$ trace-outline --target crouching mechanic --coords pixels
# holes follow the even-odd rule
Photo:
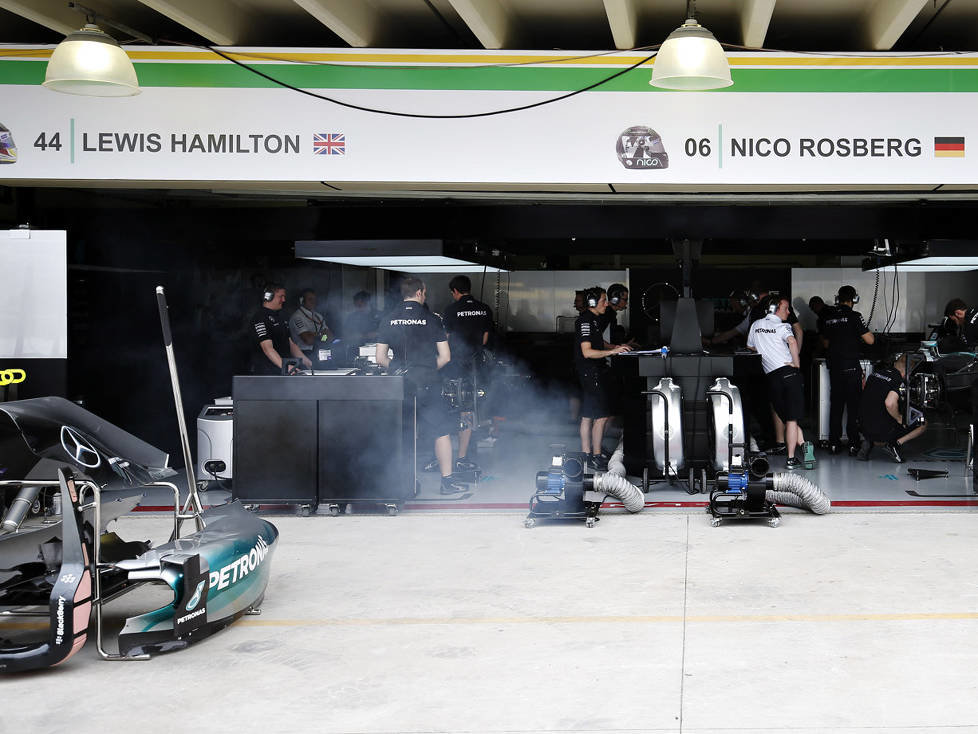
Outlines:
[[[607,461],[601,454],[601,445],[608,419],[613,413],[613,384],[611,372],[606,357],[632,350],[628,344],[606,347],[602,335],[603,315],[608,307],[607,294],[603,288],[593,287],[585,290],[585,309],[575,322],[575,340],[574,359],[582,393],[580,432],[581,451],[589,456],[588,460],[592,468],[602,471],[607,470]]]
[[[424,307],[426,289],[422,280],[409,276],[400,284],[403,301],[379,325],[375,356],[377,362],[390,373],[399,372],[416,388],[418,430],[420,435],[426,437],[434,436],[434,448],[441,475],[441,494],[451,494],[465,491],[468,486],[452,477],[452,447],[450,435],[457,430],[457,422],[442,393],[442,380],[439,370],[451,361],[451,356],[446,334],[439,317]],[[388,356],[388,347],[393,351],[393,361]]]
[[[762,367],[767,379],[770,400],[776,414],[785,424],[786,470],[800,469],[802,462],[795,457],[796,448],[802,448],[805,468],[814,468],[813,445],[805,440],[799,424],[804,412],[804,383],[799,364],[799,347],[792,328],[788,322],[790,302],[787,298],[772,295],[768,297],[765,305],[766,315],[752,323],[748,333],[747,346],[761,355]]]
[[[916,422],[910,426],[905,426],[899,409],[899,390],[906,377],[907,354],[903,353],[894,363],[892,367],[883,367],[872,372],[867,378],[862,393],[859,406],[859,417],[863,438],[862,444],[857,455],[858,460],[868,461],[873,446],[877,443],[882,444],[887,454],[897,463],[904,463],[902,445],[924,433],[926,426],[921,422]]]

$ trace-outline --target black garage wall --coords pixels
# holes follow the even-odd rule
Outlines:
[[[291,314],[300,288],[313,287],[333,310],[339,310],[339,266],[294,260],[291,242],[226,240],[219,236],[191,238],[175,241],[164,237],[137,240],[112,230],[75,235],[69,231],[69,347],[67,397],[83,401],[86,408],[125,428],[174,455],[173,464],[182,464],[155,294],[157,284],[166,288],[186,419],[193,433],[197,412],[215,397],[230,394],[233,374],[247,372],[252,333],[249,318],[259,307],[266,282],[280,282],[288,288],[289,298],[284,310]]]

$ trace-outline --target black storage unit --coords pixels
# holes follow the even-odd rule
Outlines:
[[[399,503],[415,494],[415,400],[407,382],[399,376],[314,375],[310,376],[236,376],[233,381],[234,418],[233,439],[234,473],[232,496],[247,503],[309,504],[351,502]]]

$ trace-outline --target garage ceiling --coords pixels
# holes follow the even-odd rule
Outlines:
[[[81,4],[157,39],[220,45],[476,49],[626,49],[658,44],[684,20],[686,1],[682,0],[87,0]],[[696,3],[697,17],[729,48],[768,49],[786,51],[912,51],[971,50],[978,48],[978,0],[700,0]],[[64,0],[0,0],[0,43],[55,43],[82,24],[83,17]],[[124,42],[125,34],[108,30]]]

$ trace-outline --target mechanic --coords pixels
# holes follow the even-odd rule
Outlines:
[[[814,468],[813,445],[805,440],[799,424],[804,412],[804,383],[799,364],[799,347],[791,326],[787,322],[791,304],[787,298],[771,294],[762,303],[767,312],[764,318],[753,321],[748,333],[747,346],[761,355],[762,367],[767,379],[770,401],[775,412],[784,423],[787,455],[786,470],[798,469],[803,463],[794,456],[797,447],[803,450],[805,468]]]
[[[839,288],[835,306],[822,320],[822,338],[827,351],[826,361],[830,379],[829,451],[836,455],[842,450],[841,441],[843,412],[846,412],[846,432],[849,439],[848,454],[855,457],[860,449],[858,422],[860,396],[862,389],[863,373],[860,361],[860,348],[862,344],[873,345],[875,336],[866,326],[860,313],[852,308],[860,299],[852,285],[844,285]]]
[[[389,374],[403,374],[416,390],[418,430],[421,437],[434,437],[434,449],[441,474],[441,494],[452,494],[466,491],[467,485],[454,478],[452,471],[452,447],[450,434],[457,430],[457,421],[442,393],[442,378],[439,371],[452,360],[446,333],[440,318],[425,307],[426,289],[424,282],[417,277],[407,277],[399,284],[403,301],[380,324],[375,354],[377,363],[386,369]],[[388,347],[393,351],[393,362],[388,356]]]
[[[944,310],[945,318],[937,332],[938,347],[939,351],[945,354],[956,352],[973,351],[973,347],[978,341],[978,309],[973,308],[969,309],[965,301],[959,298],[954,298],[948,302]]]
[[[358,347],[364,344],[376,341],[378,325],[380,320],[380,314],[373,308],[371,295],[366,291],[360,290],[353,297],[353,310],[346,317],[343,324],[343,335],[346,342],[352,346]]]
[[[593,469],[607,471],[607,460],[601,453],[601,446],[608,419],[613,413],[613,388],[610,370],[606,357],[632,350],[628,344],[606,347],[601,332],[602,317],[608,307],[607,293],[602,287],[594,286],[584,290],[585,309],[575,322],[575,337],[574,360],[582,392],[581,419],[580,424],[581,451],[589,456],[588,460]]]
[[[317,303],[317,294],[313,289],[307,288],[301,292],[297,309],[289,319],[289,330],[292,341],[297,344],[304,355],[312,361],[316,360],[318,344],[329,344],[334,336],[326,324],[324,316],[315,310]]]
[[[619,325],[617,319],[618,313],[628,308],[629,292],[627,287],[620,283],[614,283],[607,288],[608,307],[602,318],[602,335],[607,328],[609,337],[608,341],[611,345],[628,344],[634,348],[637,344],[634,340],[629,338],[623,326]]]
[[[283,285],[272,284],[265,287],[262,306],[251,320],[255,335],[254,347],[252,351],[251,372],[260,375],[281,375],[285,359],[296,358],[307,368],[311,368],[312,364],[310,360],[290,337],[287,323],[281,316],[281,311],[286,299],[286,291]],[[289,374],[293,373],[296,369],[290,365]]]
[[[961,298],[951,299],[944,311],[957,328],[957,333],[952,337],[944,339],[944,347],[939,343],[939,349],[943,352],[950,351],[973,352],[978,348],[978,309],[969,307]],[[970,391],[972,414],[971,422],[972,426],[972,436],[978,436],[978,379],[972,381]],[[973,465],[973,477],[978,483],[978,460]]]
[[[899,407],[899,390],[906,378],[907,353],[903,353],[891,366],[883,366],[875,370],[867,377],[859,405],[859,416],[863,437],[857,458],[862,461],[868,461],[874,444],[879,443],[883,445],[886,452],[896,463],[904,463],[902,447],[905,443],[919,436],[925,431],[926,425],[919,421],[910,426],[905,426]]]
[[[786,453],[785,425],[769,402],[766,380],[764,385],[752,385],[749,378],[742,381],[749,411],[756,421],[760,430],[759,447],[772,454]],[[774,297],[779,292],[760,288],[759,281],[753,281],[740,302],[744,307],[744,319],[732,328],[704,341],[708,344],[722,344],[737,336],[746,337],[752,324],[767,315],[764,306],[769,296]],[[788,322],[798,345],[800,354],[803,342],[803,330],[793,310],[789,307]]]
[[[476,373],[477,363],[488,343],[493,321],[490,307],[476,300],[471,294],[471,279],[466,275],[457,275],[449,282],[449,289],[454,303],[445,309],[443,320],[448,337],[452,360],[446,368],[446,377],[472,380],[473,388],[478,382]],[[455,464],[456,472],[468,472],[478,470],[478,465],[467,457],[474,424],[475,411],[462,409],[461,414],[462,429],[458,435],[458,454]]]
[[[704,344],[723,344],[738,336],[746,338],[751,324],[751,313],[759,297],[753,291],[733,291],[729,298],[731,305],[736,306],[742,315],[742,319],[733,327],[717,334],[710,338],[704,338]]]
[[[573,424],[579,424],[580,419],[581,399],[581,390],[575,366],[573,372],[573,376],[567,381],[568,387],[569,422]],[[573,307],[579,315],[585,311],[584,300],[584,290],[575,290],[575,295],[573,303]]]
[[[586,292],[583,290],[575,290],[575,296],[573,304],[575,310],[580,314],[586,310],[584,294]]]

